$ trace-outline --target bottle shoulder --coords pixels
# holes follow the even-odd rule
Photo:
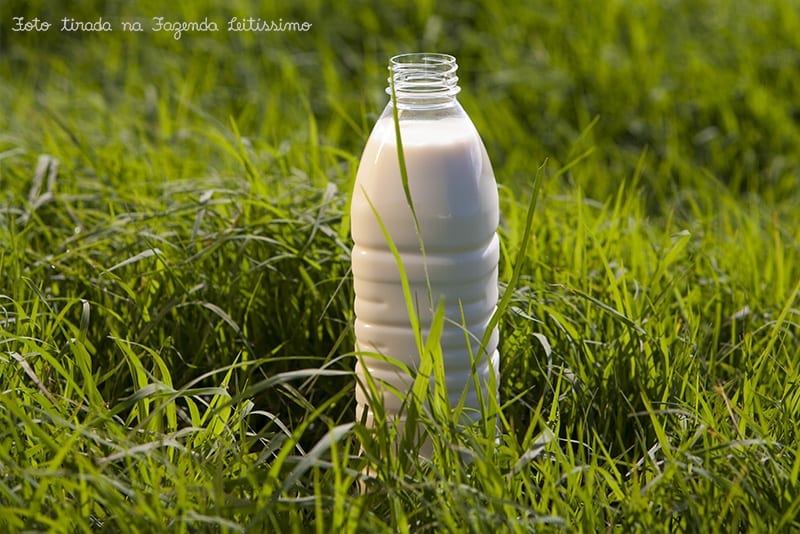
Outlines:
[[[407,114],[399,117],[401,139],[404,147],[425,146],[434,149],[442,145],[462,144],[467,145],[483,145],[482,140],[469,116],[464,113],[460,114],[437,115],[433,116],[425,115]],[[390,114],[384,113],[375,124],[366,144],[396,145],[397,141],[394,117]]]
[[[397,114],[400,121],[409,120],[435,120],[449,118],[464,118],[470,120],[466,112],[457,99],[453,97],[448,101],[444,103],[427,103],[423,101],[419,102],[409,103],[398,102]],[[394,105],[390,100],[384,108],[379,120],[386,118],[393,118],[394,112]]]

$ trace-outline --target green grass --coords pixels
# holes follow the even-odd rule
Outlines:
[[[411,9],[393,1],[336,8],[311,0],[288,7],[251,3],[76,2],[71,5],[11,0],[0,4],[0,527],[5,531],[344,531],[787,531],[800,529],[800,29],[800,3],[780,0],[630,1],[479,4],[421,2]],[[354,422],[354,366],[348,203],[360,151],[384,104],[388,57],[417,49],[453,53],[459,59],[463,104],[483,136],[495,167],[501,197],[501,288],[509,306],[501,316],[500,439],[495,443],[489,424],[463,431],[440,410],[419,414],[437,453],[431,461],[390,453],[392,438]],[[229,34],[224,23],[231,16],[308,21],[314,26],[306,33]],[[171,35],[149,31],[152,16],[173,20],[218,20],[219,33]],[[67,34],[56,31],[63,17],[110,20],[118,30],[105,34]],[[47,18],[56,26],[47,33],[12,32],[12,16]],[[522,248],[534,180],[540,167],[543,179],[527,248]],[[122,33],[119,21],[142,19],[145,33]],[[377,477],[363,481],[368,463]]]

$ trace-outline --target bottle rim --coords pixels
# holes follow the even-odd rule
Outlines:
[[[455,95],[459,92],[457,71],[458,67],[455,57],[449,54],[441,53],[406,53],[393,56],[390,60],[389,70],[392,75],[387,79],[388,85],[386,91],[390,96],[392,92],[392,84],[394,84],[395,93],[398,98],[413,98],[450,97]]]
[[[457,68],[456,59],[452,54],[441,53],[415,52],[413,53],[407,53],[396,55],[390,58],[390,69],[397,67],[413,67],[432,68],[441,67],[443,71],[447,71],[452,70],[454,73]]]

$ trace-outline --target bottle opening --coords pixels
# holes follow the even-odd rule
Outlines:
[[[389,68],[391,76],[388,80],[387,94],[391,94],[392,82],[398,100],[421,98],[427,99],[438,98],[448,99],[459,92],[457,70],[458,66],[453,55],[439,53],[410,53],[395,56],[391,58]]]

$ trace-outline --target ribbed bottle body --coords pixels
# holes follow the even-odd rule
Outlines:
[[[437,303],[443,298],[446,324],[441,339],[448,396],[453,407],[464,397],[464,416],[476,420],[481,413],[475,377],[484,399],[498,395],[490,376],[499,372],[498,333],[495,329],[482,351],[480,345],[497,304],[499,244],[496,232],[499,218],[497,187],[489,158],[475,126],[454,98],[450,105],[428,112],[417,110],[401,112],[399,121],[410,194],[419,226],[418,231],[402,183],[391,104],[375,125],[360,161],[351,206],[352,260],[355,294],[355,336],[359,356],[355,371],[364,385],[367,371],[377,385],[387,414],[399,417],[403,395],[414,379],[388,360],[400,361],[413,371],[419,365],[420,357],[402,288],[400,272],[379,223],[379,217],[401,257],[411,291],[412,309],[419,319],[423,336],[427,337]],[[357,418],[372,420],[369,395],[360,385],[356,390]]]

